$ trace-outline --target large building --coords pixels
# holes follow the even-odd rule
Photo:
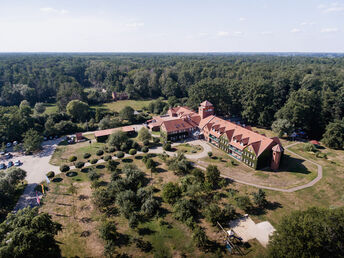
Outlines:
[[[278,138],[276,137],[270,138],[253,131],[250,126],[240,125],[215,116],[215,111],[213,105],[208,101],[204,101],[200,105],[197,113],[191,110],[187,107],[177,107],[169,109],[167,115],[155,117],[148,122],[148,127],[153,130],[160,130],[162,135],[169,140],[174,141],[190,137],[201,138],[221,149],[237,160],[238,160],[255,169],[260,169],[268,167],[274,170],[278,169],[284,150]]]

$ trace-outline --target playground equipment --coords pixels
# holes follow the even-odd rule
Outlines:
[[[243,256],[244,254],[241,250],[239,246],[237,244],[238,242],[241,243],[242,239],[241,237],[236,236],[234,231],[232,230],[230,230],[226,231],[218,221],[217,223],[220,228],[224,233],[224,240],[223,240],[226,245],[226,249],[231,253],[229,254],[234,254],[235,250],[239,255]]]

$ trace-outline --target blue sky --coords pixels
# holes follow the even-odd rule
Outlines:
[[[0,0],[0,52],[158,52],[282,52],[286,51],[297,52],[344,52],[344,0],[335,1],[313,0],[213,0],[118,0],[62,0],[56,1],[44,0]]]

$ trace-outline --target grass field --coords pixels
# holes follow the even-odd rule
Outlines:
[[[199,145],[194,145],[186,143],[182,143],[177,146],[173,147],[176,151],[180,151],[186,154],[192,154],[199,153],[203,151],[203,147]]]
[[[136,110],[142,110],[143,107],[148,106],[149,103],[153,101],[154,100],[120,100],[120,101],[105,103],[101,105],[90,106],[93,108],[97,108],[98,107],[103,108],[107,110],[109,110],[113,112],[118,112],[126,106],[129,106]]]
[[[44,113],[45,114],[49,114],[47,115],[54,113],[56,113],[58,110],[58,108],[56,104],[47,103],[44,105],[46,108],[46,109]]]

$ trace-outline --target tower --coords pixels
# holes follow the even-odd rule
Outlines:
[[[276,171],[277,170],[278,170],[280,163],[280,161],[284,151],[283,147],[279,144],[276,144],[272,149],[272,156],[271,165],[271,169]]]
[[[214,115],[214,108],[212,104],[208,101],[205,101],[201,103],[199,107],[199,114],[201,118],[202,119],[203,119],[211,115]]]

